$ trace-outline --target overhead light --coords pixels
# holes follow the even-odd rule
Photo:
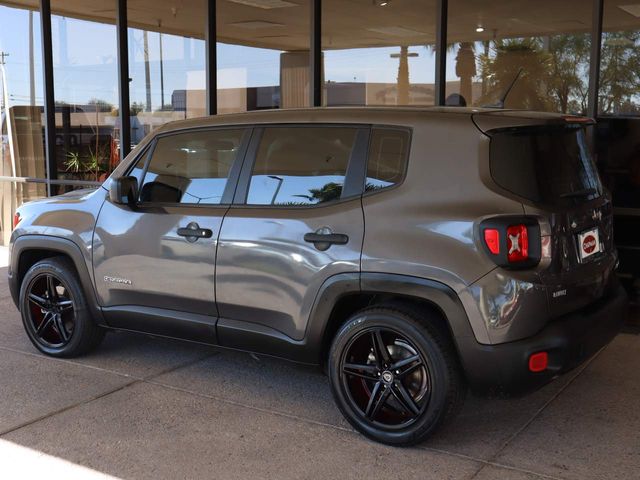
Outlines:
[[[373,4],[378,6],[383,7],[388,6],[391,2],[391,0],[373,0]]]
[[[476,32],[481,33],[485,31],[484,27],[480,26],[478,26],[475,30]]]
[[[300,5],[289,1],[283,0],[227,0],[231,2],[244,5],[264,9],[273,9],[291,7],[296,7]]]

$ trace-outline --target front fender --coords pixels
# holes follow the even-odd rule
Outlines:
[[[79,280],[85,294],[86,301],[94,319],[101,325],[105,325],[101,310],[98,305],[96,294],[89,270],[90,266],[86,262],[79,246],[70,240],[63,238],[44,235],[27,235],[16,237],[12,245],[8,277],[11,296],[15,304],[19,309],[19,295],[22,278],[19,268],[21,256],[31,250],[35,250],[52,252],[51,256],[66,255],[73,263],[79,276]]]

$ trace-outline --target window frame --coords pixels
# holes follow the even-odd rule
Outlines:
[[[232,205],[249,208],[305,209],[331,206],[361,197],[364,190],[365,179],[371,132],[371,125],[359,123],[305,123],[295,122],[293,123],[270,123],[255,125],[254,130],[249,147],[246,153]],[[356,134],[352,151],[346,169],[342,191],[340,198],[326,202],[306,205],[282,205],[248,204],[247,201],[251,179],[264,130],[268,128],[348,128],[356,130]]]
[[[406,127],[394,125],[386,125],[376,124],[371,126],[370,140],[367,152],[367,161],[365,167],[364,173],[363,198],[394,190],[404,184],[407,176],[411,151],[413,144],[413,129],[410,127]],[[408,135],[408,147],[403,159],[403,169],[401,179],[396,183],[390,186],[370,191],[366,191],[366,184],[369,162],[371,159],[371,144],[373,137],[373,133],[375,129],[380,130],[394,130],[406,132]]]
[[[139,194],[159,139],[168,136],[201,131],[213,131],[225,129],[245,129],[238,155],[232,165],[220,204],[175,203],[159,202],[140,202],[138,197],[135,205],[142,206],[196,207],[201,208],[223,206],[258,208],[298,209],[317,208],[333,205],[361,197],[366,197],[392,191],[404,184],[407,175],[413,142],[413,128],[399,125],[350,123],[283,123],[246,124],[194,127],[166,132],[158,133],[132,161],[123,176],[129,176],[140,160],[145,157],[139,186]],[[345,175],[345,181],[341,198],[332,201],[306,205],[263,205],[246,203],[253,169],[264,130],[271,127],[282,128],[353,128],[358,130]],[[391,186],[369,191],[365,190],[373,133],[375,129],[384,130],[399,130],[407,133],[409,143],[404,160],[404,167],[400,181]]]
[[[240,124],[236,125],[231,125],[199,127],[170,131],[157,134],[145,149],[131,163],[127,169],[125,176],[130,175],[140,160],[145,156],[141,177],[138,183],[138,189],[136,201],[136,206],[143,207],[157,206],[174,207],[183,207],[190,208],[194,207],[203,208],[213,208],[223,206],[229,206],[232,202],[236,189],[248,147],[253,136],[254,128],[252,125],[247,125]],[[212,132],[222,130],[244,130],[240,143],[238,154],[232,163],[220,203],[213,204],[209,203],[165,202],[144,202],[140,201],[140,195],[145,178],[159,140],[166,137],[201,132]]]

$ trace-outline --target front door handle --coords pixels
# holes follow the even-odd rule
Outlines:
[[[316,249],[323,251],[327,250],[330,246],[335,244],[340,245],[348,244],[349,238],[346,234],[334,233],[327,227],[323,227],[314,232],[306,233],[304,237],[305,242],[313,243]]]
[[[177,235],[185,237],[187,241],[191,242],[195,242],[200,238],[211,238],[213,233],[211,229],[201,228],[199,226],[196,222],[191,222],[185,227],[178,228]]]

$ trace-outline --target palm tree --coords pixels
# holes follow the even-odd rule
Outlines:
[[[318,189],[311,189],[309,190],[311,198],[316,200],[320,203],[329,201],[334,200],[340,198],[342,190],[342,185],[332,182],[330,182]]]
[[[546,111],[554,110],[547,94],[547,90],[553,69],[553,55],[543,50],[540,39],[532,37],[523,39],[507,39],[495,40],[493,48],[495,52],[493,56],[481,55],[482,72],[488,83],[487,94],[477,102],[483,105],[495,104],[514,81],[520,69],[522,72],[506,100],[506,107]]]
[[[464,98],[468,105],[473,104],[472,83],[472,79],[477,75],[474,47],[473,43],[469,42],[462,42],[460,44],[456,58],[456,74],[460,79],[460,95]]]

